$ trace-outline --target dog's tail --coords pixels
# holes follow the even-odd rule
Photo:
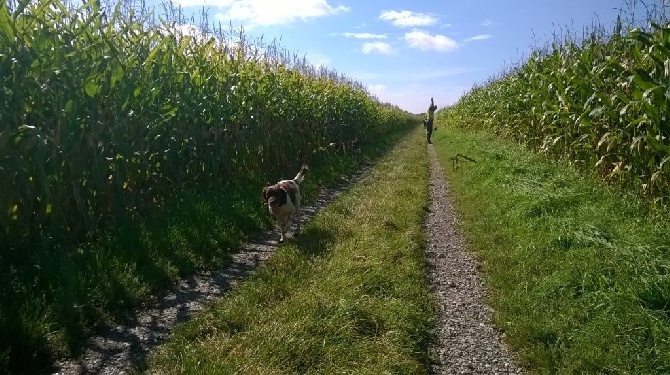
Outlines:
[[[303,165],[298,173],[294,178],[293,180],[297,183],[299,184],[302,183],[306,173],[309,169],[307,165],[308,164],[303,164]]]

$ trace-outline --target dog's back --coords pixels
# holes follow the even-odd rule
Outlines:
[[[264,202],[268,204],[270,212],[274,215],[277,220],[281,235],[279,241],[283,242],[285,233],[292,219],[296,221],[297,227],[296,234],[300,232],[300,215],[301,197],[299,184],[304,180],[305,175],[308,170],[307,165],[303,165],[297,175],[291,180],[280,180],[277,184],[264,188],[263,193]],[[268,198],[272,194],[279,194],[281,204],[277,206],[272,205],[272,201],[277,201],[276,198]]]
[[[291,180],[283,180],[278,182],[278,185],[288,193],[293,203],[299,206],[301,198],[299,186],[302,182],[308,169],[307,165],[303,165],[297,175]]]

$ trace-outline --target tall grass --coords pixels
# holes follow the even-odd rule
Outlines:
[[[78,5],[57,0],[32,1],[0,2],[0,370],[26,371],[25,365],[35,369],[58,356],[74,353],[93,327],[118,319],[171,280],[194,269],[220,265],[245,234],[266,224],[257,205],[257,188],[271,177],[294,172],[301,162],[331,161],[333,175],[341,163],[325,151],[326,144],[359,139],[367,151],[378,138],[401,130],[416,119],[396,107],[379,103],[361,84],[330,69],[314,67],[275,44],[247,40],[243,32],[207,26],[206,16],[200,28],[189,27],[182,14],[168,6],[160,16],[138,3],[122,2],[105,6],[94,0]]]
[[[633,13],[622,13],[611,32],[597,23],[579,37],[574,33],[557,36],[550,46],[534,50],[527,59],[474,88],[452,107],[438,114],[439,120],[471,128],[488,129],[502,136],[514,139],[540,151],[588,168],[594,168],[607,180],[620,182],[662,203],[670,203],[670,99],[670,26],[667,22],[667,4],[657,2],[647,7],[648,14],[645,20],[636,20]],[[639,8],[636,1],[628,2],[628,10]]]

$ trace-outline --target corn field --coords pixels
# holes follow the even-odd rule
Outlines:
[[[587,168],[595,168],[605,180],[620,182],[662,203],[670,203],[670,27],[665,16],[666,6],[662,4],[652,12],[643,24],[633,25],[633,20],[623,21],[620,16],[611,33],[598,25],[578,39],[574,34],[555,40],[550,47],[534,51],[527,59],[472,89],[455,105],[437,114],[442,121],[460,126],[490,130],[503,137],[513,139],[554,157],[561,158]]]
[[[136,223],[181,199],[180,192],[202,187],[204,191],[251,180],[264,182],[286,172],[294,173],[302,162],[317,163],[340,157],[328,152],[329,143],[347,144],[356,139],[362,146],[419,123],[413,115],[377,100],[358,82],[324,67],[317,68],[273,42],[249,41],[242,31],[213,27],[205,18],[199,28],[168,5],[163,16],[130,1],[108,4],[93,0],[79,4],[58,0],[0,2],[0,371],[44,371],[43,364],[76,351],[92,327],[114,319],[124,309],[131,309],[154,292],[149,290],[182,271],[160,254],[136,248],[138,239],[130,245],[89,247],[110,228],[121,231],[124,217]],[[208,219],[225,231],[230,220],[223,212]],[[205,251],[222,254],[229,250],[223,242]],[[248,198],[240,212],[260,211]],[[141,234],[149,249],[157,248],[145,234]],[[184,252],[201,245],[183,244]],[[207,257],[201,257],[198,264],[207,263]],[[196,230],[211,230],[207,224]],[[162,258],[162,265],[150,264]],[[120,246],[124,253],[112,252]]]
[[[55,235],[74,241],[101,225],[121,209],[141,212],[165,199],[173,188],[195,183],[204,184],[243,172],[254,175],[299,163],[330,142],[370,139],[381,134],[393,121],[396,109],[382,106],[360,84],[325,68],[315,68],[274,45],[251,45],[241,37],[235,42],[223,32],[190,34],[181,32],[175,21],[155,21],[155,17],[134,13],[120,3],[104,12],[97,0],[75,8],[58,0],[33,2],[25,0],[17,4],[0,4],[0,226],[4,236],[28,236]]]

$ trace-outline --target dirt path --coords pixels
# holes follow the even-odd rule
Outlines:
[[[458,230],[458,223],[453,211],[448,195],[448,185],[445,180],[442,169],[432,143],[428,147],[431,166],[430,191],[432,201],[426,223],[426,231],[427,243],[426,254],[432,290],[441,305],[435,333],[437,340],[434,350],[438,361],[430,369],[437,374],[523,374],[522,370],[514,364],[514,360],[510,352],[504,346],[501,333],[492,327],[492,309],[484,303],[485,292],[478,273],[477,262],[464,248],[464,242]]]
[[[181,280],[152,308],[136,312],[136,320],[130,325],[112,327],[104,334],[90,338],[83,354],[79,358],[67,360],[57,364],[56,374],[107,374],[112,375],[133,373],[140,366],[151,350],[168,337],[175,325],[185,320],[204,308],[208,302],[220,297],[246,276],[271,255],[276,248],[278,236],[276,231],[270,230],[253,238],[232,256],[231,264],[224,269],[197,274],[187,279]],[[323,208],[335,200],[346,188],[363,177],[371,167],[366,166],[353,176],[335,187],[323,190],[311,205],[302,207],[302,224],[304,225]]]
[[[501,341],[501,335],[491,325],[491,309],[483,303],[484,293],[477,271],[476,261],[463,250],[463,241],[457,231],[457,225],[448,197],[446,183],[434,149],[429,145],[429,153],[431,160],[431,176],[430,191],[432,199],[431,209],[426,221],[428,243],[426,252],[430,279],[441,306],[441,312],[437,324],[437,347],[433,348],[437,355],[438,362],[430,369],[436,374],[522,374]],[[175,325],[203,309],[209,301],[219,298],[272,254],[276,247],[277,233],[269,231],[254,238],[233,256],[231,264],[226,269],[198,274],[181,281],[152,308],[136,312],[137,319],[130,325],[112,327],[102,335],[91,338],[82,356],[58,364],[57,374],[126,374],[133,373],[153,348],[167,338]],[[339,186],[321,191],[314,204],[303,208],[303,224],[307,223],[316,213],[329,204],[350,185],[358,180],[369,170],[368,166]]]

